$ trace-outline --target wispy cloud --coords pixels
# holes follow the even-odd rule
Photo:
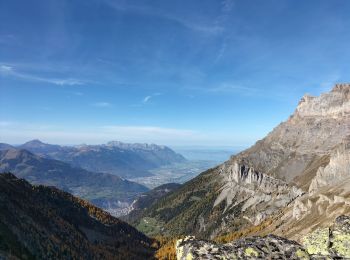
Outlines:
[[[106,132],[116,134],[116,136],[123,136],[127,135],[129,136],[148,137],[146,138],[152,137],[156,137],[161,138],[165,136],[169,137],[171,136],[182,137],[186,137],[195,135],[195,131],[181,129],[167,128],[151,126],[126,126],[114,125],[111,125],[107,126],[102,126],[101,129]]]
[[[144,97],[142,102],[144,103],[142,104],[145,104],[149,102],[152,98],[156,96],[160,96],[162,94],[160,93],[152,93],[154,94],[150,95]]]
[[[235,4],[234,0],[223,0],[221,3],[222,7],[222,11],[225,13],[227,13],[231,11],[235,5]]]
[[[0,72],[5,73],[11,73],[13,70],[11,66],[5,65],[1,65],[0,68]]]
[[[129,12],[136,13],[144,15],[154,16],[174,22],[182,26],[192,30],[211,34],[215,34],[219,33],[223,31],[223,27],[220,26],[214,23],[198,23],[184,17],[177,16],[171,13],[166,12],[163,10],[156,9],[149,6],[134,5],[124,2],[107,0],[104,2],[116,10],[124,12]]]
[[[150,100],[152,96],[147,96],[143,99],[143,103],[146,103]]]
[[[0,66],[0,75],[19,78],[25,80],[43,82],[61,86],[67,85],[70,86],[77,85],[81,85],[85,84],[85,81],[79,79],[69,78],[48,78],[35,75],[21,72],[15,70],[13,66],[3,64],[1,65]]]
[[[230,92],[239,93],[243,94],[250,95],[257,93],[259,90],[256,88],[248,87],[240,85],[235,84],[223,83],[215,87],[210,87],[206,89],[207,92],[220,93],[226,93]]]
[[[92,106],[103,108],[106,108],[114,106],[110,103],[108,102],[95,102],[97,103],[93,103]]]

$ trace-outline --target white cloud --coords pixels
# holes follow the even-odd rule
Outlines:
[[[182,26],[195,31],[211,34],[215,34],[223,32],[223,27],[211,22],[206,24],[192,21],[183,17],[177,16],[171,13],[168,13],[163,10],[156,9],[149,6],[145,6],[126,4],[126,2],[106,0],[105,3],[113,8],[118,11],[127,12],[131,12],[140,14],[145,15],[154,16],[172,21],[181,25]]]
[[[223,83],[215,87],[210,87],[206,89],[209,92],[234,92],[242,94],[250,95],[255,93],[259,90],[258,89],[244,86],[236,84]]]
[[[82,85],[85,83],[81,80],[69,78],[67,79],[49,79],[41,78],[41,80],[58,85],[70,85],[68,86],[77,85]]]
[[[12,71],[12,67],[10,66],[4,65],[0,65],[0,72],[6,73],[7,71],[7,73]]]
[[[16,71],[12,66],[10,66],[2,64],[1,66],[0,64],[0,74],[6,76],[10,76],[26,80],[33,81],[44,82],[61,86],[67,85],[70,86],[77,85],[81,85],[85,84],[85,81],[77,79],[71,78],[48,78],[35,75]]]
[[[151,98],[153,96],[148,95],[150,96],[146,96],[143,100],[143,103],[147,103]]]
[[[149,102],[152,98],[156,96],[160,96],[162,94],[160,93],[154,93],[151,95],[145,96],[143,100],[144,105],[145,104]]]
[[[196,134],[194,131],[181,129],[167,128],[158,127],[150,126],[127,126],[111,125],[109,126],[102,126],[101,128],[104,132],[125,136],[125,135],[132,136],[138,136],[159,137],[161,138],[165,136],[170,137],[170,136],[177,137],[187,137],[192,136]]]
[[[235,4],[236,3],[232,0],[223,0],[221,3],[222,7],[222,11],[225,12],[230,12],[233,8]]]
[[[98,102],[91,104],[96,107],[106,108],[108,107],[112,107],[112,104],[108,102]]]

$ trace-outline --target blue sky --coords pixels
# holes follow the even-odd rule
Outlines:
[[[20,143],[29,139],[39,138],[46,142],[63,144],[102,143],[111,140],[119,140],[127,142],[151,142],[171,145],[248,146],[264,136],[293,112],[300,98],[306,93],[317,95],[330,89],[335,82],[348,82],[350,65],[350,1],[344,0],[263,0],[210,0],[177,1],[159,0],[120,1],[116,0],[35,0],[31,1],[13,0],[1,0],[0,8],[0,142]]]

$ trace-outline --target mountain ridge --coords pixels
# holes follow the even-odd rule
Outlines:
[[[187,161],[182,155],[175,152],[166,146],[161,146],[154,144],[142,144],[138,143],[132,144],[124,143],[117,141],[111,141],[106,144],[96,145],[88,145],[66,146],[55,145],[44,143],[37,139],[34,139],[14,148],[25,149],[41,156],[66,162],[73,166],[96,172],[101,172],[114,174],[126,178],[132,178],[144,176],[152,176],[150,170],[165,165],[181,162]],[[11,148],[11,145],[6,144],[2,144],[0,150],[7,148]]]
[[[19,177],[24,178],[34,184],[40,184],[58,187],[75,195],[89,200],[93,203],[108,210],[116,215],[120,214],[122,209],[118,209],[118,202],[130,204],[137,195],[149,190],[145,186],[123,179],[115,175],[104,173],[96,173],[75,167],[60,161],[41,157],[23,149],[11,149],[0,151],[0,172],[13,172]],[[108,203],[116,203],[115,209],[108,208]]]

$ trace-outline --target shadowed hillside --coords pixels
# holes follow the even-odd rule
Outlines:
[[[12,256],[24,259],[151,259],[154,252],[151,244],[155,242],[127,224],[85,201],[52,187],[38,186],[33,186],[23,179],[19,179],[9,173],[0,174],[0,256],[8,257]]]

